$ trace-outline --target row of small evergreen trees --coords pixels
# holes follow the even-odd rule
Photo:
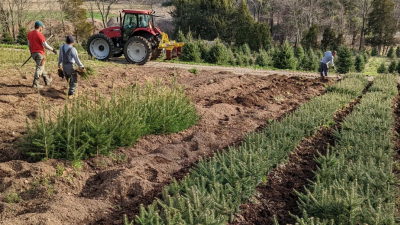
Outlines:
[[[199,63],[200,62],[222,65],[239,66],[256,66],[266,68],[271,68],[293,70],[298,70],[314,72],[318,71],[320,66],[320,62],[324,55],[323,50],[314,50],[311,47],[306,49],[300,45],[294,48],[287,42],[279,46],[272,46],[268,48],[263,48],[257,51],[252,51],[249,45],[245,44],[238,46],[230,46],[217,39],[214,43],[209,43],[200,39],[194,40],[190,31],[186,36],[180,31],[176,39],[185,43],[182,50],[182,54],[179,59],[182,61]],[[366,52],[355,55],[356,54],[346,47],[341,47],[338,52],[338,56],[335,60],[335,64],[339,73],[346,73],[352,71],[362,72],[365,68],[365,64],[369,59],[370,55]]]
[[[12,37],[10,33],[6,32],[3,32],[2,34],[2,38],[0,39],[0,43],[5,44],[14,44],[27,45],[27,34],[28,32],[26,28],[24,27],[20,27],[19,29],[19,33],[15,41],[13,37]]]

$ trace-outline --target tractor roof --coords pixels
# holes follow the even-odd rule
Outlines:
[[[142,10],[128,9],[124,9],[123,12],[129,14],[151,14],[152,12],[153,11],[146,10]]]

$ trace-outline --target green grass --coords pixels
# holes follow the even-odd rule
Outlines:
[[[391,60],[390,58],[383,56],[379,57],[371,57],[368,64],[367,64],[365,69],[363,73],[364,74],[370,76],[376,76],[378,75],[377,70],[382,63],[382,62],[387,64],[388,65],[390,64]]]
[[[94,19],[97,19],[102,21],[102,17],[100,12],[94,12],[93,15],[94,13],[93,17],[94,15]],[[111,13],[109,14],[109,18],[113,17],[117,17],[120,15]],[[86,17],[91,19],[92,18],[90,12],[87,12]]]
[[[240,147],[234,147],[225,152],[218,152],[212,159],[203,159],[190,170],[190,174],[184,178],[181,182],[175,181],[164,189],[162,197],[146,208],[142,205],[140,211],[135,223],[144,225],[157,224],[225,224],[232,221],[235,213],[239,212],[240,205],[245,202],[253,195],[258,184],[263,181],[269,172],[278,165],[286,162],[289,156],[296,148],[303,138],[313,136],[321,126],[332,123],[334,114],[338,110],[345,107],[349,102],[359,96],[368,83],[364,76],[358,75],[348,75],[328,93],[322,96],[315,98],[299,107],[295,112],[286,116],[280,121],[273,121],[261,132],[248,134]]]
[[[27,45],[20,45],[14,44],[16,45],[4,44],[0,44],[0,50],[1,48],[14,49],[22,49],[26,50],[29,49]]]
[[[345,120],[342,125],[342,131],[334,133],[336,145],[326,156],[321,156],[316,160],[320,166],[316,172],[316,179],[304,194],[299,193],[299,207],[303,212],[303,218],[298,218],[299,224],[312,224],[316,217],[323,224],[378,224],[383,225],[398,224],[400,221],[396,221],[396,208],[395,203],[398,196],[398,181],[392,171],[394,163],[392,156],[394,152],[392,144],[394,122],[392,100],[397,94],[397,87],[396,77],[391,75],[380,75],[375,78],[374,83],[368,93],[363,96],[361,102]]]
[[[111,100],[97,93],[89,98],[88,93],[82,97],[76,98],[71,102],[66,101],[64,109],[60,110],[56,119],[52,119],[47,116],[53,114],[50,109],[46,109],[44,102],[41,106],[39,118],[32,123],[27,125],[27,133],[23,138],[21,146],[24,151],[35,160],[54,158],[61,158],[76,161],[100,154],[109,155],[116,147],[131,146],[141,137],[148,134],[167,134],[181,131],[195,124],[197,120],[196,110],[183,88],[174,84],[170,88],[159,84],[154,85],[149,83],[144,86],[136,84],[129,88],[112,91]]]

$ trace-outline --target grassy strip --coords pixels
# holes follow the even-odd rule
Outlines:
[[[239,206],[253,195],[259,182],[266,179],[266,174],[273,168],[287,160],[289,155],[305,136],[313,136],[321,126],[333,123],[333,115],[338,109],[343,108],[352,100],[356,98],[368,84],[367,80],[362,76],[356,75],[349,75],[342,81],[332,87],[330,92],[320,97],[315,98],[309,102],[300,106],[298,110],[279,121],[273,121],[263,132],[248,134],[242,146],[230,149],[226,152],[218,153],[210,160],[202,159],[179,184],[176,180],[164,189],[162,198],[157,200],[147,208],[141,206],[140,214],[136,218],[137,224],[225,224],[228,220],[232,220],[235,213],[239,212]]]
[[[0,48],[4,48],[19,49],[28,49],[28,46],[26,45],[16,45],[18,44],[13,45],[7,44],[0,44]]]
[[[303,219],[297,218],[299,224],[396,224],[395,220],[396,178],[392,172],[393,162],[393,150],[391,142],[391,132],[395,122],[392,113],[392,99],[397,95],[396,78],[390,75],[380,75],[375,79],[374,84],[355,109],[346,119],[343,123],[341,132],[336,132],[335,137],[337,144],[326,156],[321,156],[317,161],[320,165],[316,173],[316,180],[305,194],[298,193],[299,197],[299,206],[303,213]]]
[[[51,158],[64,158],[75,161],[99,154],[108,154],[118,146],[131,146],[142,136],[149,134],[167,134],[181,131],[196,123],[197,117],[194,105],[190,101],[182,87],[173,84],[171,88],[159,85],[148,84],[145,86],[135,85],[129,88],[114,91],[110,100],[96,92],[94,99],[89,99],[87,95],[77,99],[70,103],[66,102],[64,109],[60,111],[55,121],[48,119],[46,109],[41,109],[40,118],[28,126],[27,133],[23,139],[22,146],[28,154],[36,159]]]

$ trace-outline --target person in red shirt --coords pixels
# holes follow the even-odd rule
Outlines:
[[[40,77],[43,77],[46,86],[51,84],[52,78],[48,76],[47,72],[46,72],[44,67],[46,58],[45,57],[45,48],[51,51],[56,54],[58,52],[47,44],[44,36],[42,33],[43,28],[45,27],[41,21],[35,21],[35,30],[29,32],[27,37],[28,39],[28,46],[31,53],[32,58],[36,61],[36,68],[32,87],[37,88],[42,88],[43,86],[39,84]]]

